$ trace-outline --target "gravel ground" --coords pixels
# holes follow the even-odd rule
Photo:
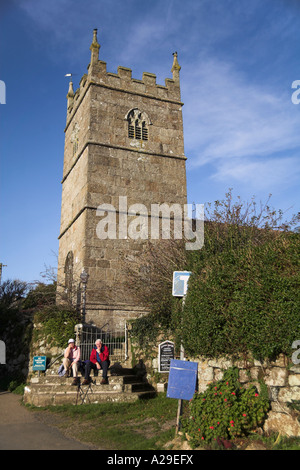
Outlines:
[[[27,409],[21,403],[21,396],[7,392],[0,392],[0,450],[95,450],[95,448],[81,443],[71,438],[64,436],[60,430],[49,422],[44,420],[43,413],[33,412]]]

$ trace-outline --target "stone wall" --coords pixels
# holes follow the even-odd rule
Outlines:
[[[186,359],[198,363],[198,378],[197,391],[200,393],[205,391],[209,383],[216,382],[222,378],[225,370],[234,366],[239,368],[239,380],[246,388],[250,383],[255,385],[259,392],[261,387],[260,383],[263,382],[267,385],[271,407],[263,429],[265,433],[279,432],[283,435],[300,437],[300,413],[296,408],[300,403],[300,364],[296,365],[292,363],[290,359],[281,354],[276,361],[265,361],[262,363],[254,359],[246,361],[235,361],[223,358],[223,359],[187,358]],[[136,350],[135,359],[137,360],[142,358],[147,372],[147,378],[161,390],[167,390],[168,373],[158,374],[158,342],[157,346],[149,350],[148,354]],[[165,382],[164,386],[160,385]]]
[[[271,410],[268,415],[268,418],[264,425],[264,432],[280,432],[288,436],[295,436],[300,437],[300,425],[297,419],[300,415],[297,411],[293,409],[293,404],[300,403],[300,365],[295,365],[290,363],[287,357],[280,355],[278,359],[274,362],[266,361],[262,363],[256,360],[245,363],[241,361],[234,362],[226,359],[219,360],[211,359],[206,360],[202,359],[190,359],[198,362],[198,382],[199,392],[204,391],[207,387],[208,383],[221,379],[223,375],[223,371],[230,367],[235,366],[239,368],[239,380],[245,386],[251,382],[260,390],[260,381],[262,381],[268,386],[269,396],[271,404]]]

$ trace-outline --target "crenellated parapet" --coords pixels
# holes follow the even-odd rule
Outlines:
[[[132,94],[151,99],[159,100],[178,104],[182,106],[180,91],[180,81],[179,72],[181,68],[178,63],[177,52],[173,53],[174,58],[171,70],[172,74],[172,78],[165,78],[165,85],[156,84],[156,75],[148,72],[143,72],[142,79],[132,78],[132,69],[122,66],[118,66],[117,73],[107,72],[107,63],[99,59],[99,54],[100,46],[97,40],[97,30],[95,29],[93,33],[93,41],[90,47],[91,53],[91,60],[88,66],[88,74],[84,74],[75,93],[72,91],[72,96],[68,94],[68,103],[67,124],[87,90],[91,84],[100,87],[114,90],[123,93]]]

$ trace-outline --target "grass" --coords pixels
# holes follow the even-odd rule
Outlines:
[[[86,404],[76,406],[72,405],[50,406],[41,408],[25,405],[31,409],[41,414],[49,422],[60,428],[63,433],[84,443],[88,443],[100,449],[107,450],[163,450],[165,445],[174,439],[178,401],[174,399],[166,398],[166,393],[160,393],[155,398],[129,403],[118,403]],[[233,441],[233,449],[245,449],[250,443],[262,445],[266,450],[300,450],[300,438],[290,438],[275,434],[267,437],[258,435],[254,433],[246,438]],[[187,410],[188,402],[183,401],[184,414]],[[172,445],[167,449],[172,451]]]
[[[142,400],[132,403],[113,403],[73,405],[50,406],[43,408],[29,407],[37,411],[47,411],[55,414],[56,422],[63,432],[67,433],[70,437],[75,437],[82,442],[86,442],[105,450],[161,450],[166,443],[174,438],[177,412],[178,400],[166,398],[166,394],[158,394],[157,397],[147,400]]]

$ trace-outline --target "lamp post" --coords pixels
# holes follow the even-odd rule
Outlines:
[[[80,275],[80,277],[83,287],[82,306],[82,322],[85,323],[86,305],[86,287],[89,275],[88,274],[84,269],[83,271]]]

